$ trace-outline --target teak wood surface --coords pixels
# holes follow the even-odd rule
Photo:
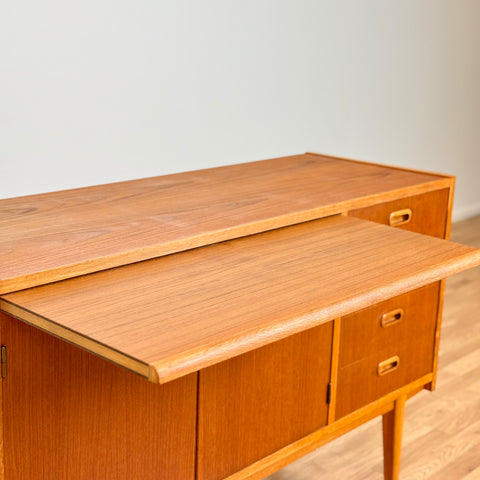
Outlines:
[[[2,404],[5,469],[5,478],[9,480],[118,480],[130,479],[153,480],[164,479],[193,480],[195,473],[197,374],[189,375],[165,385],[155,385],[129,372],[24,323],[0,313],[1,341],[7,348],[8,355],[7,376],[1,380],[3,392]]]
[[[230,476],[226,480],[260,480],[265,479],[280,468],[305,455],[360,426],[367,421],[391,411],[395,408],[395,401],[404,395],[408,398],[421,391],[424,385],[431,381],[432,375],[430,374],[410,384],[388,394],[376,401],[371,403],[325,427],[316,431],[309,435],[260,460],[240,471]],[[336,470],[331,470],[326,473],[328,479],[333,473],[337,476]],[[336,451],[329,454],[334,457],[340,457]],[[305,479],[317,478],[306,474]],[[344,456],[340,462],[345,463]],[[278,476],[282,476],[283,470]],[[272,479],[277,477],[272,475]]]
[[[113,266],[118,268],[0,296],[0,309],[23,320],[24,324],[0,313],[2,340],[9,346],[8,376],[2,380],[6,469],[8,478],[41,477],[45,478],[138,477],[147,478],[256,479],[377,415],[384,415],[385,478],[398,479],[404,401],[434,381],[438,343],[437,319],[440,278],[480,263],[480,251],[349,217],[387,223],[393,211],[406,210],[412,218],[399,228],[442,237],[447,236],[454,178],[309,154],[179,175],[185,182],[150,190],[145,201],[145,182],[170,179],[174,176],[136,181],[138,189],[130,198],[118,185],[91,187],[91,191],[104,194],[112,187],[118,198],[104,197],[95,216],[73,230],[61,203],[57,211],[67,222],[58,236],[54,225],[42,230],[32,218],[45,212],[24,209],[22,217],[32,220],[31,240],[42,248],[52,240],[59,241],[59,260],[52,260],[53,244],[44,251],[44,271],[36,270],[34,247],[22,251],[33,260],[32,272],[2,281],[0,266],[0,292],[93,272]],[[164,385],[155,385],[24,323],[30,323],[50,333]],[[219,187],[245,186],[229,198],[229,191],[206,209],[201,204]],[[375,329],[385,310],[391,313],[401,307],[404,316],[381,332]],[[74,248],[87,246],[72,264],[65,263],[64,246]],[[82,211],[82,189],[73,192],[70,213]],[[160,238],[158,224],[167,218],[178,230],[165,228],[174,237]],[[400,366],[381,376],[378,365],[392,365],[400,358]],[[125,264],[201,246],[193,250],[121,267]],[[159,216],[155,212],[165,198],[173,200]],[[326,387],[332,381],[331,398],[334,403],[327,408]],[[353,169],[360,169],[351,184],[342,185]],[[386,191],[380,188],[382,168],[388,178]],[[96,248],[101,249],[103,240],[111,243],[98,259]],[[254,173],[254,195],[246,172]],[[414,183],[397,187],[400,176]],[[316,218],[339,213],[346,215],[310,221]],[[186,195],[192,184],[199,196]],[[348,347],[360,339],[360,349]],[[231,217],[215,216],[221,209]],[[361,196],[366,182],[370,193]],[[270,161],[270,174],[262,169]],[[360,196],[349,199],[352,190]],[[48,216],[55,217],[53,204]]]
[[[408,208],[412,211],[412,216],[409,222],[397,227],[395,227],[441,238],[445,238],[448,224],[447,220],[449,195],[450,190],[447,188],[405,198],[392,200],[384,203],[352,210],[347,215],[388,225],[390,213]]]
[[[378,407],[380,401],[386,419],[401,419],[398,398],[405,394],[409,397],[429,385],[435,372],[435,364],[432,360],[437,319],[439,283],[437,282],[380,303],[356,313],[334,320],[331,374],[331,403],[328,410],[328,423],[333,429],[323,428],[250,465],[228,477],[229,480],[263,478],[262,472],[271,471],[288,462],[287,458],[297,457],[311,440],[318,445],[345,429],[342,425],[352,426],[352,417],[366,421]],[[386,224],[397,211],[408,209],[410,216],[409,221],[396,227],[442,238],[448,234],[449,209],[452,190],[440,189],[348,212],[349,215]],[[385,450],[385,478],[397,479],[400,455],[400,430],[393,426],[392,422],[386,421],[384,430]],[[246,441],[239,452],[234,450],[234,455],[226,455],[227,460],[210,458],[209,467],[213,472],[215,464],[220,472],[234,461],[240,459],[244,450],[250,455],[256,450]],[[377,376],[377,365],[383,360],[391,358],[393,354],[399,354],[400,363],[398,367],[381,376]],[[237,395],[236,390],[232,390],[230,396],[223,403],[238,403],[246,410],[249,404],[249,396]],[[234,420],[215,427],[218,432],[234,436],[240,427]],[[339,374],[342,382],[337,401],[337,376],[339,365],[347,368]],[[267,453],[270,443],[265,438],[260,447]],[[393,313],[398,311],[400,306],[402,315],[392,320]],[[287,415],[281,420],[288,423],[293,417]],[[215,381],[214,391],[217,383],[224,384],[221,377]],[[220,368],[210,367],[216,371],[227,373]],[[353,370],[354,374],[345,382],[348,375]],[[253,438],[247,433],[243,436],[247,439]],[[257,364],[252,362],[251,373]],[[389,323],[381,323],[385,316]],[[278,375],[274,369],[272,376]],[[345,320],[345,332],[342,326]],[[323,397],[318,403],[324,403]],[[340,409],[335,411],[336,404]]]
[[[379,398],[385,394],[417,379],[433,371],[433,364],[435,333],[439,287],[439,281],[420,289],[398,296],[342,318],[337,394],[336,415],[337,419]],[[381,315],[399,307],[403,309],[404,314],[401,320],[385,327],[380,326]],[[381,377],[377,373],[378,363],[395,356],[399,357],[399,366]]]
[[[199,384],[198,463],[197,480],[221,480],[234,473],[319,429],[327,424],[327,386],[329,381],[332,345],[333,321],[324,324],[199,371]]]
[[[480,263],[480,250],[354,218],[336,216],[181,253],[6,295],[0,299],[0,308],[6,312],[161,383],[168,381],[237,355],[430,283]]]
[[[395,480],[399,478],[400,470],[401,447],[403,432],[403,428],[405,409],[405,403],[408,397],[404,394],[395,400],[395,406],[393,410],[383,415],[383,438],[384,460],[384,480]]]
[[[407,344],[414,339],[429,336],[435,331],[435,326],[438,306],[439,282],[437,282],[405,294],[397,296],[342,318],[342,327],[340,341],[339,368],[343,368],[360,360],[370,355],[374,352],[387,352],[392,348],[397,348]],[[384,314],[399,309],[403,310],[401,319],[385,326],[381,326],[381,319]],[[412,355],[417,359],[418,355]]]
[[[406,402],[400,480],[480,480],[480,323],[477,318],[480,307],[480,267],[457,275],[447,280],[440,347],[438,382],[434,394],[425,391]],[[268,480],[311,480],[337,478],[343,480],[384,480],[381,438],[381,418],[377,418],[296,461],[280,471],[268,477]],[[452,240],[480,248],[480,216],[452,224]],[[283,452],[277,455],[283,459],[282,467],[288,463]],[[249,477],[239,475],[231,478],[237,480]],[[350,415],[336,422],[342,424]],[[273,468],[266,473],[273,473],[277,468]]]
[[[315,219],[361,207],[452,186],[454,179],[450,177],[340,159],[313,154],[305,154],[230,166],[65,191],[0,200],[0,293],[6,293],[226,240]]]

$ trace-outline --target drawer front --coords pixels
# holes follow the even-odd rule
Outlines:
[[[327,422],[327,387],[330,377],[333,326],[330,322],[200,371],[199,383],[198,464],[198,480],[218,480],[223,479],[264,457],[324,426]]]
[[[411,345],[388,348],[338,370],[338,375],[336,413],[336,419],[340,418],[417,379],[433,371],[432,370],[434,337],[433,332],[430,338],[424,337],[415,340]]]
[[[341,319],[339,370],[337,380],[337,399],[335,411],[337,419],[376,400],[382,396],[403,386],[433,371],[434,348],[439,288],[441,284],[437,282],[404,295],[396,297]]]
[[[376,352],[383,351],[387,348],[399,349],[409,345],[418,338],[433,337],[436,326],[438,299],[440,284],[437,282],[377,304],[373,306],[342,318],[341,323],[339,364],[341,368],[370,356]]]
[[[347,213],[351,216],[384,224],[440,238],[445,238],[448,208],[449,190],[448,188],[438,190],[363,208],[353,210]]]

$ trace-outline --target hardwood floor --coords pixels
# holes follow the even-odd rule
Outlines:
[[[406,407],[401,470],[401,480],[480,480],[480,268],[476,268],[448,279],[446,288],[440,347],[437,387],[434,393],[423,391],[407,402]],[[267,480],[321,480],[334,478],[338,480],[383,480],[383,465],[381,419],[377,418],[270,476]],[[452,227],[451,240],[480,248],[480,216],[456,223]]]

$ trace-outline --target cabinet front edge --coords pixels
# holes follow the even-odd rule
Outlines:
[[[80,334],[38,315],[0,298],[0,311],[1,311],[23,322],[39,329],[71,344],[98,356],[143,377],[152,382],[158,383],[159,381],[156,369],[147,364],[122,353],[114,349]]]

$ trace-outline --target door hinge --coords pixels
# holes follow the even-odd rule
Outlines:
[[[326,403],[329,405],[331,403],[332,389],[332,383],[328,383],[327,388],[327,392]]]
[[[3,345],[1,347],[0,359],[1,369],[1,378],[5,378],[7,374],[7,347]]]

